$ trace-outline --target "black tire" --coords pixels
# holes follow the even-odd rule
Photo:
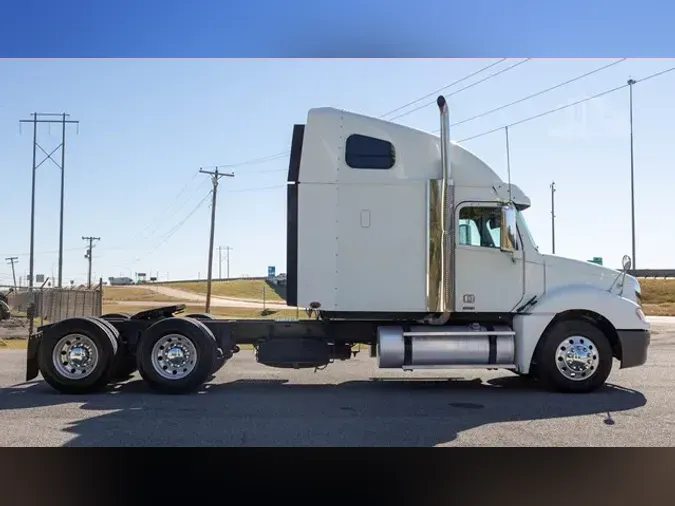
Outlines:
[[[79,317],[64,320],[54,325],[43,337],[38,350],[38,366],[41,373],[46,382],[55,389],[62,393],[69,394],[84,394],[96,392],[102,390],[108,383],[112,365],[116,358],[118,350],[118,343],[116,337],[102,320],[91,317]],[[95,345],[99,358],[97,363],[87,376],[80,379],[74,379],[66,377],[57,370],[53,362],[52,356],[55,348],[59,341],[69,334],[81,334],[87,338]]]
[[[131,314],[125,313],[111,313],[103,315],[100,318],[107,320],[112,319],[130,319]]]
[[[115,361],[111,366],[111,370],[109,375],[110,381],[116,383],[130,378],[137,369],[136,357],[132,354],[127,345],[120,339],[119,332],[115,326],[110,323],[109,319],[129,319],[129,315],[122,313],[112,313],[99,317],[102,321],[113,333],[118,343],[118,350]]]
[[[0,299],[0,320],[2,320],[9,319],[11,316],[11,312],[8,304]]]
[[[223,350],[218,349],[216,358],[214,362],[214,367],[210,377],[212,377],[224,366],[227,361],[227,359],[222,351]],[[198,313],[196,314],[189,314],[184,317],[187,318],[192,318],[200,321],[211,320],[217,319],[210,314],[204,313]]]
[[[181,394],[195,391],[211,376],[215,365],[217,354],[217,347],[214,335],[203,323],[195,319],[187,318],[172,317],[157,322],[147,329],[141,339],[137,351],[137,363],[140,374],[150,387],[162,393]],[[176,379],[164,377],[157,370],[153,364],[153,348],[159,340],[170,334],[178,334],[196,349],[196,359],[192,369],[183,377]]]
[[[187,318],[193,318],[199,320],[215,320],[215,319],[212,315],[204,313],[201,313],[197,314],[191,314],[184,316]]]
[[[227,361],[227,359],[222,350],[218,350],[218,354],[214,362],[213,370],[212,371],[211,376],[215,375],[225,364]]]
[[[613,354],[611,345],[606,335],[597,327],[588,321],[580,320],[569,320],[559,322],[545,333],[535,352],[535,358],[537,375],[548,390],[569,393],[587,393],[595,390],[603,385],[611,372],[613,361]],[[577,377],[582,379],[571,379],[565,376],[559,369],[557,365],[556,354],[559,346],[575,336],[580,337],[578,341],[590,351],[592,357],[597,360],[597,364],[592,369],[585,373],[577,373]],[[566,365],[563,360],[559,360],[561,367]]]

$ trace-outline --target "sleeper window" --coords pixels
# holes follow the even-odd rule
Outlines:
[[[353,134],[347,138],[345,150],[345,161],[349,167],[357,169],[375,169],[386,170],[392,168],[395,163],[395,150],[393,145],[387,141],[357,134]]]

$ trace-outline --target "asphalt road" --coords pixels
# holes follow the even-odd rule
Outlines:
[[[219,446],[432,446],[436,445],[481,446],[672,446],[675,441],[675,326],[672,319],[654,319],[653,328],[655,333],[648,363],[640,368],[613,372],[608,387],[589,395],[550,394],[506,371],[454,371],[452,377],[421,373],[384,372],[377,369],[374,360],[362,355],[349,362],[333,364],[323,371],[295,371],[270,369],[256,364],[251,351],[241,351],[201,393],[188,396],[165,396],[152,393],[136,378],[107,393],[77,397],[60,395],[40,381],[24,384],[24,351],[0,351],[0,446],[141,446],[158,445]]]

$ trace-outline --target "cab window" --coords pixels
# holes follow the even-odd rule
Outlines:
[[[469,246],[494,248],[499,249],[501,245],[501,211],[499,207],[476,207],[468,206],[460,209],[458,226],[459,228],[459,244]]]

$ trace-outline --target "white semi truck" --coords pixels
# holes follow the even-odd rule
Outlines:
[[[441,122],[441,137],[390,122],[332,108],[310,109],[306,124],[294,126],[289,166],[287,205],[287,304],[308,309],[309,320],[217,320],[206,314],[177,317],[184,305],[163,307],[131,315],[104,315],[99,318],[71,318],[39,328],[30,340],[27,359],[27,380],[40,373],[51,386],[65,393],[86,393],[127,377],[137,369],[148,384],[161,392],[182,393],[196,390],[241,349],[238,345],[253,344],[258,362],[272,367],[316,368],[353,357],[353,346],[366,343],[381,368],[406,370],[468,368],[507,369],[561,392],[590,392],[605,383],[616,358],[624,369],[644,364],[650,340],[650,327],[641,309],[639,282],[627,273],[631,258],[625,257],[622,271],[539,252],[522,213],[531,202],[518,186],[503,182],[488,165],[463,147],[450,141],[448,105],[442,96],[438,98]]]

